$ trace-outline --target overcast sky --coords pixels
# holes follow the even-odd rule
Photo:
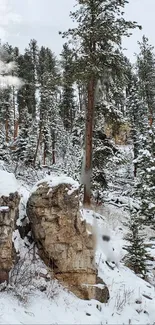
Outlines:
[[[70,26],[71,22],[69,17],[69,13],[73,8],[76,0],[0,0],[0,38],[15,46],[19,46],[22,51],[25,48],[31,38],[37,39],[39,45],[49,46],[57,55],[61,52],[62,44],[62,40],[58,33],[59,30],[65,30]],[[151,44],[155,46],[155,21],[154,17],[155,13],[155,0],[129,0],[130,4],[126,6],[126,15],[128,19],[136,20],[140,24],[143,26],[143,32],[136,31],[130,39],[125,39],[124,45],[127,49],[127,54],[132,60],[134,52],[138,51],[137,40],[140,39],[144,33],[149,39]]]

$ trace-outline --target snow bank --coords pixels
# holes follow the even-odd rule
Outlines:
[[[101,312],[97,308],[97,301],[84,301],[77,298],[75,296],[60,289],[52,299],[48,299],[44,293],[38,292],[34,295],[30,297],[28,304],[20,303],[17,298],[12,295],[5,293],[1,293],[0,298],[0,324],[37,324],[35,325],[44,324],[69,324],[67,325],[76,324],[101,324],[101,320],[104,319]]]
[[[30,194],[36,191],[43,183],[47,183],[50,189],[57,186],[61,184],[67,184],[71,185],[71,189],[68,191],[68,195],[71,195],[72,193],[73,192],[79,188],[79,183],[71,178],[63,174],[58,176],[54,174],[50,174],[52,175],[47,176],[43,179],[37,182],[35,186],[32,189],[30,193]]]
[[[13,173],[9,173],[5,171],[1,171],[0,169],[0,196],[4,195],[5,196],[9,196],[10,193],[14,193],[14,192],[18,191],[19,187],[19,185]]]

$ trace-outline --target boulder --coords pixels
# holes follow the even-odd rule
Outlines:
[[[9,276],[9,272],[11,269],[14,263],[15,258],[15,254],[14,247],[12,241],[12,236],[14,229],[15,231],[15,226],[18,215],[18,210],[20,198],[19,194],[16,192],[6,196],[1,196],[0,199],[0,283],[5,282],[3,281],[8,281]]]
[[[97,278],[96,283],[97,283],[96,288],[96,299],[100,301],[102,303],[107,303],[110,297],[109,290],[107,286],[103,280],[99,277],[97,275]]]
[[[37,244],[40,256],[49,267],[54,277],[58,279],[61,283],[79,297],[83,299],[89,299],[96,298],[96,269],[93,262],[94,260],[94,244],[92,234],[87,233],[86,222],[82,220],[79,211],[79,185],[71,179],[66,177],[59,177],[55,178],[51,176],[40,182],[37,185],[33,190],[29,198],[27,205],[27,214],[30,220],[34,237]]]

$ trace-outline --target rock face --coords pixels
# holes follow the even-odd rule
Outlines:
[[[85,299],[97,298],[96,295],[97,290],[95,284],[96,286],[96,270],[93,263],[94,255],[94,248],[92,235],[89,235],[86,229],[86,222],[81,220],[79,212],[78,187],[76,184],[70,184],[70,179],[61,182],[61,178],[59,183],[58,181],[52,185],[52,181],[44,181],[37,186],[35,191],[31,195],[28,201],[27,208],[27,214],[32,224],[32,227],[35,239],[38,246],[40,256],[50,268],[54,276],[65,286],[79,297]]]
[[[12,242],[12,235],[15,228],[16,218],[17,220],[18,214],[18,209],[20,198],[20,197],[16,191],[15,193],[11,194],[8,196],[1,196],[0,199],[0,283],[5,282],[3,281],[8,281],[9,273],[9,272],[13,265],[15,256],[14,253],[14,248]]]

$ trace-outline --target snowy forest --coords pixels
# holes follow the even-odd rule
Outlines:
[[[155,141],[155,51],[146,34],[138,41],[139,50],[134,57],[134,63],[130,61],[123,46],[123,39],[132,35],[136,29],[142,29],[138,22],[126,20],[124,14],[128,0],[77,0],[77,4],[70,16],[75,26],[67,31],[60,31],[57,37],[63,39],[64,43],[60,56],[56,56],[52,49],[43,45],[39,46],[37,40],[31,39],[24,52],[8,43],[1,42],[0,49],[0,218],[2,243],[0,239],[0,262],[4,253],[3,244],[4,218],[12,207],[4,197],[10,197],[11,193],[16,191],[20,198],[18,212],[18,218],[14,217],[16,226],[12,224],[12,236],[17,258],[9,270],[10,278],[6,279],[4,275],[5,267],[0,269],[0,302],[7,305],[12,310],[10,318],[6,317],[7,311],[3,310],[2,321],[5,324],[21,323],[26,324],[43,322],[49,324],[154,324],[155,320],[154,304],[155,300]],[[52,214],[63,219],[65,214],[67,219],[70,212],[73,219],[77,203],[83,220],[88,224],[87,233],[95,237],[95,248],[97,274],[105,282],[109,297],[98,301],[97,296],[84,299],[76,284],[73,291],[65,278],[67,272],[78,273],[95,266],[90,267],[85,247],[69,254],[69,258],[81,250],[79,272],[75,263],[72,271],[64,270],[58,257],[64,249],[52,250],[58,237],[54,237],[57,228],[62,237],[68,237],[66,230],[69,224],[65,221],[61,230],[61,221],[54,225]],[[78,204],[74,195],[72,203],[64,190],[70,181],[72,189],[68,188],[72,196],[78,183]],[[83,231],[77,220],[75,227],[75,240],[80,246]],[[31,309],[23,299],[33,291],[34,298]],[[41,275],[47,267],[52,269],[54,279]],[[48,193],[41,192],[48,178],[49,184]],[[59,284],[62,271],[64,275],[62,285],[69,287],[69,292]],[[12,307],[14,296],[23,302],[19,308],[17,301]],[[43,317],[36,311],[43,305]],[[47,228],[51,229],[50,235],[54,242],[50,242]],[[34,292],[34,288],[40,291],[36,300]],[[39,226],[45,234],[44,241]],[[8,284],[2,283],[3,276]],[[22,316],[26,309],[28,316]],[[47,195],[51,196],[47,204]],[[72,230],[68,231],[72,239]],[[38,212],[42,206],[43,212]],[[88,269],[86,273],[89,279]]]

